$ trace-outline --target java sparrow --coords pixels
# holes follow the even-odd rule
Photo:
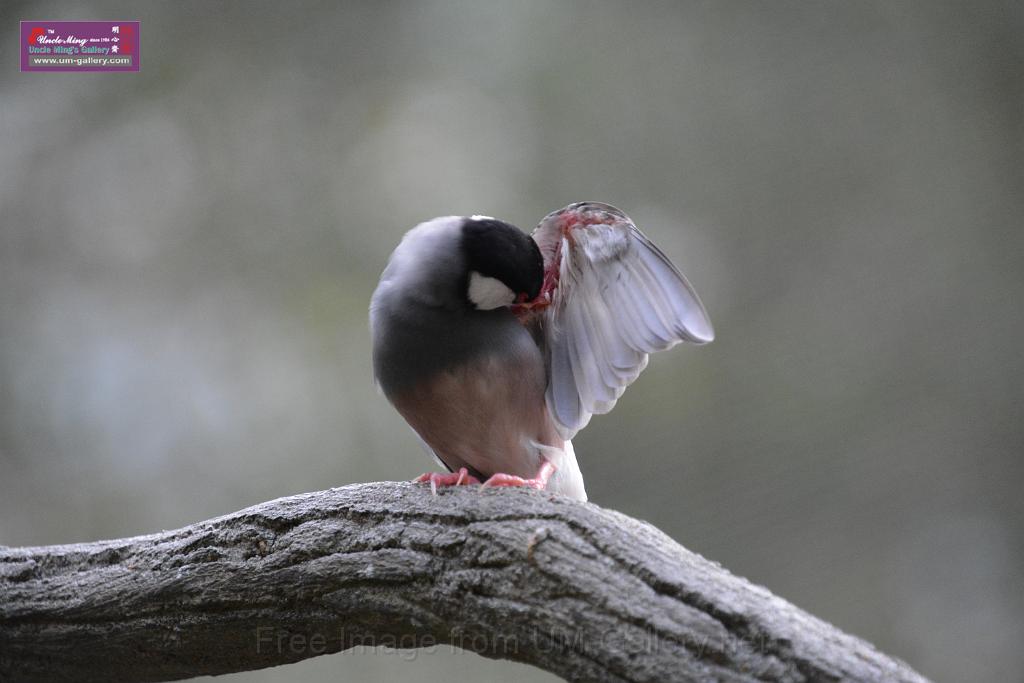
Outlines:
[[[646,366],[649,354],[683,342],[704,344],[715,336],[704,306],[685,277],[623,212],[607,204],[581,201],[547,215],[530,236],[513,225],[485,216],[435,218],[410,229],[392,254],[370,303],[374,376],[381,390],[449,473],[424,474],[416,480],[436,486],[485,482],[483,486],[528,486],[586,500],[584,483],[570,440],[596,414],[606,413]]]

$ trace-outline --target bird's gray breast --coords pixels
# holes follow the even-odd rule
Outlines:
[[[452,371],[486,358],[505,358],[510,365],[539,363],[540,353],[532,336],[507,309],[480,311],[469,308],[458,309],[424,306],[421,302],[397,301],[382,297],[374,302],[372,320],[374,373],[382,389],[389,397],[443,372]]]
[[[543,356],[530,334],[507,309],[484,312],[477,311],[463,316],[453,314],[383,319],[380,329],[383,333],[375,349],[375,366],[381,386],[389,399],[435,455],[453,471],[465,465],[478,478],[501,472],[532,478],[540,465],[539,444],[561,450],[564,446],[547,413],[544,400],[546,381]]]

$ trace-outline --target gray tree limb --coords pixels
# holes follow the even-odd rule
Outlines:
[[[177,530],[121,540],[35,548],[0,548],[0,680],[159,681],[269,667],[358,646],[412,647],[451,644],[488,656],[527,662],[573,681],[924,681],[906,665],[681,547],[650,525],[599,507],[534,491],[464,487],[432,496],[427,486],[404,483],[372,483],[283,498]]]

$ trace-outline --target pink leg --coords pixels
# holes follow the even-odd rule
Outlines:
[[[550,461],[544,460],[536,476],[530,480],[519,476],[503,473],[496,473],[492,475],[482,484],[482,488],[502,486],[527,487],[542,490],[546,487],[549,480],[556,468]]]
[[[479,480],[469,474],[467,468],[463,467],[456,472],[452,473],[424,473],[412,481],[416,483],[428,483],[429,481],[433,495],[437,495],[437,490],[438,486],[453,486],[475,484],[480,484]]]

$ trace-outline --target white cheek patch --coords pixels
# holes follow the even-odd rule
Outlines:
[[[478,310],[489,310],[510,305],[516,300],[516,294],[503,283],[494,278],[483,276],[475,271],[471,271],[469,280],[468,296]]]

